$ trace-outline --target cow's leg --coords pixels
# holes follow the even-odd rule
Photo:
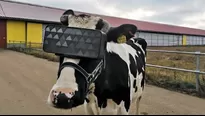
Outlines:
[[[136,111],[135,115],[140,115],[140,111],[139,106],[140,106],[141,96],[137,98],[136,103]]]
[[[99,109],[96,103],[90,102],[89,103],[85,102],[84,105],[85,107],[85,111],[87,115],[99,115]]]
[[[122,101],[119,108],[118,109],[117,115],[128,115],[129,113],[130,112],[126,111],[124,103],[124,101]]]
[[[136,105],[135,115],[140,115],[140,110],[139,106],[140,108],[140,103],[142,96],[142,88],[138,87],[141,89],[137,89],[139,90],[133,94],[133,101]]]
[[[117,115],[118,107],[118,106],[113,100],[109,99],[107,99],[107,103],[105,107],[103,108],[101,108],[100,113],[100,115]]]
[[[100,110],[98,106],[98,103],[97,98],[94,94],[95,85],[93,84],[91,84],[89,90],[90,88],[90,92],[87,96],[87,99],[89,100],[85,101],[84,105],[85,107],[85,111],[87,115],[99,115],[99,110]]]

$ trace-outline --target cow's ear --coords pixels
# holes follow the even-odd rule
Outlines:
[[[67,10],[62,14],[65,15],[74,15],[74,11],[71,9]]]
[[[117,27],[114,27],[110,28],[107,34],[107,38],[108,42],[111,41],[118,43],[126,43],[130,38],[134,37],[136,32],[137,32],[137,27],[135,25],[131,24],[123,24]]]
[[[137,27],[135,25],[131,24],[124,24],[120,25],[119,27],[117,27],[120,33],[119,34],[118,38],[117,39],[117,43],[124,43],[130,39],[130,38],[134,37],[136,32],[137,32]]]
[[[123,24],[119,26],[120,30],[122,30],[123,35],[124,34],[128,34],[125,36],[128,37],[129,40],[131,37],[135,37],[134,36],[137,31],[137,26],[136,26],[132,24]]]

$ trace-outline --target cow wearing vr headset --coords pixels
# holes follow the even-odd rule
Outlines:
[[[87,83],[81,73],[75,69],[70,67],[61,67],[62,65],[58,68],[61,69],[56,82],[51,89],[48,98],[48,103],[52,106],[57,108],[66,109],[70,109],[81,105],[85,105],[85,110],[88,115],[101,115],[105,114],[118,115],[128,115],[132,103],[136,103],[136,114],[140,114],[139,110],[139,106],[145,84],[145,75],[146,53],[147,43],[144,39],[135,37],[134,36],[137,30],[137,26],[130,24],[123,24],[117,27],[110,27],[109,23],[105,20],[97,16],[82,14],[76,15],[73,10],[67,10],[61,15],[60,21],[64,26],[100,30],[107,35],[107,41],[105,51],[105,67],[97,77],[95,81],[89,85],[89,92],[86,92],[86,85]],[[101,61],[97,59],[81,58],[72,58],[61,56],[60,59],[61,64],[64,64],[70,62],[79,66],[89,73],[91,73],[96,67],[99,63]]]

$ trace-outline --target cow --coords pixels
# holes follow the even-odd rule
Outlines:
[[[97,16],[82,14],[76,15],[73,10],[68,10],[63,13],[60,19],[62,24],[70,27],[78,27],[83,28],[100,30],[107,34],[107,42],[105,52],[105,67],[94,82],[89,86],[89,92],[86,92],[86,81],[82,74],[74,68],[63,65],[70,62],[75,64],[81,67],[90,74],[96,67],[99,64],[100,60],[96,59],[83,58],[77,59],[79,58],[60,57],[59,73],[58,74],[56,83],[54,84],[49,93],[47,103],[53,107],[63,109],[71,109],[79,106],[84,105],[86,114],[91,115],[100,115],[104,114],[119,115],[128,115],[130,110],[131,103],[136,103],[136,114],[140,114],[139,110],[139,106],[145,84],[145,72],[146,54],[147,42],[142,38],[138,38],[134,36],[137,30],[137,26],[130,24],[123,24],[119,26],[115,27],[111,27],[107,21]],[[120,39],[124,41],[118,41],[119,38],[123,38],[126,40]]]

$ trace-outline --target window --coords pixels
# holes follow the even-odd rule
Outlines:
[[[190,40],[192,40],[191,36],[187,36],[187,45],[192,45],[192,41]]]
[[[180,35],[173,35],[173,45],[182,45],[182,36]]]
[[[158,44],[158,37],[157,39],[158,35],[153,33],[152,35],[151,33],[152,44],[151,42],[152,46],[157,46]]]
[[[198,39],[198,45],[202,45],[202,41],[203,37],[199,36],[201,37],[198,37],[199,41]]]
[[[164,34],[158,34],[158,46],[164,46]]]
[[[191,37],[192,41],[192,45],[197,45],[197,40],[196,36],[193,36]]]
[[[144,34],[145,33],[141,32],[139,33],[139,37],[144,38]]]
[[[151,46],[152,41],[151,34],[152,33],[145,33],[145,38],[149,46]]]
[[[172,46],[173,44],[174,35],[169,35],[168,42],[168,46]]]
[[[163,41],[164,46],[168,46],[169,44],[169,35],[168,34],[164,34]]]
[[[202,45],[205,45],[205,37],[203,37],[202,40]]]

